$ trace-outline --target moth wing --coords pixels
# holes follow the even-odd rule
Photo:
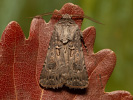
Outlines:
[[[42,87],[49,88],[57,88],[62,87],[64,83],[63,83],[64,81],[62,77],[61,78],[62,72],[62,67],[59,66],[63,65],[63,60],[62,63],[60,62],[61,58],[62,57],[57,54],[59,54],[59,50],[57,46],[58,42],[56,39],[56,32],[54,31],[50,41],[49,47],[47,53],[46,59],[41,73],[40,76],[40,80],[39,82]]]
[[[72,42],[73,46],[72,45],[73,49],[72,50],[70,46],[69,48],[70,48],[69,52],[70,50],[69,57],[70,58],[69,61],[70,68],[69,72],[69,75],[66,85],[67,86],[70,88],[77,88],[82,89],[87,87],[88,85],[88,74],[86,69],[83,53],[81,40],[80,42],[81,38],[81,35],[79,34],[82,34],[80,30],[76,31],[74,40],[72,41],[73,43]]]

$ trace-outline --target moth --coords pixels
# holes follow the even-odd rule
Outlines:
[[[54,29],[49,45],[46,58],[44,63],[43,68],[40,75],[40,79],[39,82],[42,87],[47,88],[53,88],[53,89],[57,88],[61,88],[63,85],[70,88],[78,89],[82,89],[87,88],[89,83],[88,80],[88,75],[85,64],[82,46],[82,41],[84,44],[83,36],[81,31],[78,26],[72,18],[72,16],[68,14],[64,14],[60,20],[55,24]]]

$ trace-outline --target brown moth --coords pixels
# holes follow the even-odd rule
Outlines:
[[[82,33],[78,26],[69,14],[64,14],[60,20],[55,24],[53,33],[50,41],[49,46],[47,53],[46,59],[41,73],[39,82],[42,87],[47,88],[53,88],[53,89],[62,87],[64,85],[70,88],[81,89],[87,88],[89,83],[88,80],[88,75],[85,64],[82,47],[82,41],[84,44]],[[84,45],[85,47],[85,44]]]

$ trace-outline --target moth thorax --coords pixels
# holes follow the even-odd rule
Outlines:
[[[71,19],[71,16],[68,14],[64,14],[63,13],[62,18],[67,19]]]

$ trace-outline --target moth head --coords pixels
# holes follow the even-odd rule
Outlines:
[[[62,17],[64,19],[71,19],[71,15],[67,14],[63,14]]]
[[[57,34],[57,38],[64,44],[68,43],[68,42],[73,40],[75,33],[78,28],[78,25],[74,22],[76,21],[74,21],[70,18],[68,17],[70,16],[66,17],[66,19],[63,19],[63,18],[56,23],[55,26],[55,31]]]

